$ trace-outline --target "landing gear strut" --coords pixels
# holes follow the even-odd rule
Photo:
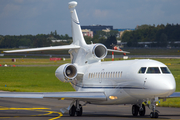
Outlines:
[[[80,105],[78,100],[76,100],[75,105],[73,104],[72,107],[70,108],[69,113],[70,116],[75,116],[75,113],[77,116],[82,116],[82,111],[83,111],[81,103]],[[75,106],[75,105],[77,105]]]
[[[150,117],[153,118],[158,118],[159,114],[158,116],[158,112],[160,111],[156,110],[156,101],[157,100],[153,99],[150,101],[151,103],[149,106],[149,107],[153,112],[150,113]]]

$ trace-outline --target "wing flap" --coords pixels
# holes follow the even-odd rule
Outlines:
[[[55,46],[50,47],[46,47],[36,48],[26,49],[16,50],[4,51],[2,52],[9,53],[22,52],[26,52],[39,51],[52,50],[57,50],[70,49],[77,49],[81,47],[76,45],[70,44],[72,45]]]
[[[106,96],[104,92],[48,92],[44,93],[28,92],[0,92],[0,98],[51,98],[62,99],[60,98],[67,99],[71,99],[88,100],[94,100],[98,101],[96,100],[106,101]]]

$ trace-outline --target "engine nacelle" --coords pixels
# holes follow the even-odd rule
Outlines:
[[[64,82],[71,82],[76,78],[77,74],[77,69],[75,65],[71,64],[64,64],[60,66],[59,66],[56,71],[55,74],[56,77],[60,80]]]
[[[107,55],[107,50],[106,46],[105,46],[102,44],[95,44],[92,49],[92,51],[93,57],[94,57],[100,60],[100,59],[104,59]]]

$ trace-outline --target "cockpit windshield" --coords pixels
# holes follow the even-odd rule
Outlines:
[[[160,73],[165,74],[171,74],[170,70],[166,67],[141,67],[138,72],[140,74],[146,74],[144,73],[149,74],[162,74]],[[160,72],[160,70],[161,70],[161,71]]]
[[[158,67],[149,67],[146,73],[149,74],[160,74],[160,71]]]
[[[168,68],[166,67],[160,67],[163,74],[170,74],[170,72]]]
[[[138,73],[145,73],[146,69],[146,67],[141,67]]]

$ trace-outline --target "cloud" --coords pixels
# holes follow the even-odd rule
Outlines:
[[[180,23],[180,10],[179,3],[180,5],[180,0],[110,0],[112,1],[106,0],[93,0],[89,1],[81,0],[75,0],[78,2],[78,6],[76,8],[77,12],[81,25],[90,25],[95,24],[108,25],[112,25],[116,28],[133,28],[137,25],[146,24],[155,24]],[[0,34],[29,34],[48,33],[51,31],[57,30],[59,34],[69,34],[71,31],[70,27],[71,27],[70,15],[68,7],[68,1],[64,0],[1,0],[0,9],[0,19],[3,24],[0,24]],[[5,27],[4,22],[6,25]]]
[[[105,10],[96,9],[93,14],[95,18],[96,17],[99,18],[104,18],[108,17],[109,13],[109,11]]]
[[[21,7],[19,5],[11,4],[11,3],[4,6],[2,11],[1,14],[1,18],[8,18],[13,16],[19,12]]]
[[[18,3],[23,3],[25,1],[23,0],[13,0]]]

